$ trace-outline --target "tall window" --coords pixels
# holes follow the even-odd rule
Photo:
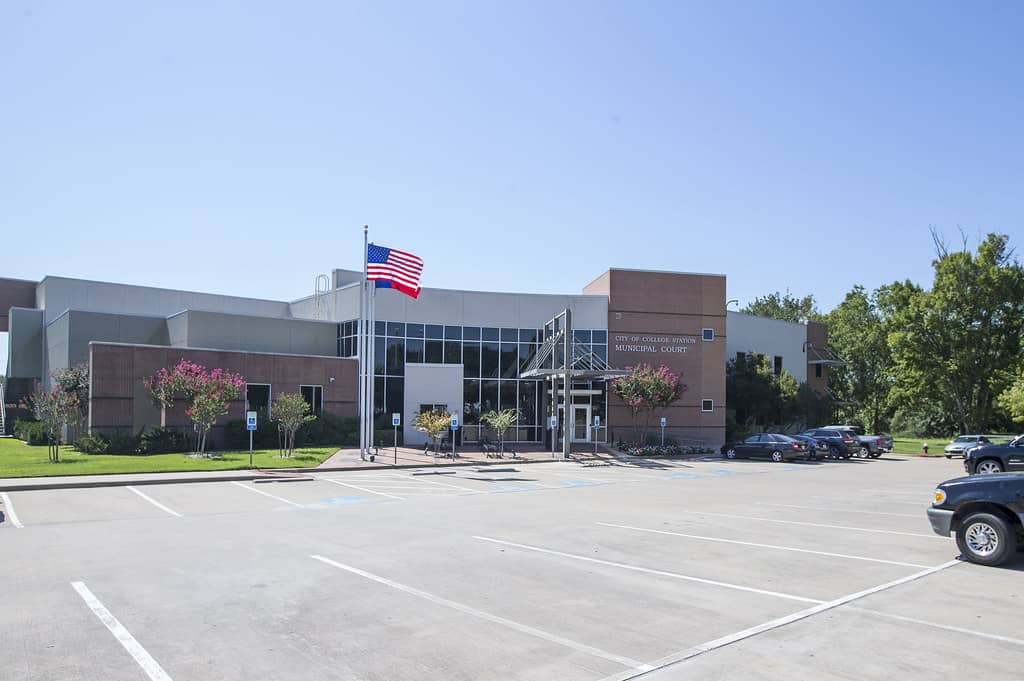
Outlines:
[[[303,398],[310,407],[310,413],[317,416],[321,415],[323,411],[323,389],[322,385],[300,385],[300,392]]]
[[[822,365],[820,364],[816,364],[815,367],[815,377],[818,378],[822,378]]]
[[[270,384],[262,384],[250,383],[246,385],[246,410],[258,411],[262,417],[271,418],[270,408],[271,400],[271,388]]]

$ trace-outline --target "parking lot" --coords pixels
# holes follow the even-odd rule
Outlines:
[[[889,456],[882,459],[783,464],[713,460],[591,467],[573,463],[514,464],[444,471],[381,470],[313,474],[309,480],[271,483],[229,482],[17,492],[1,497],[0,552],[0,679],[200,680],[285,679],[526,679],[607,681],[625,679],[930,679],[968,674],[979,679],[1019,680],[1024,663],[1024,553],[1001,569],[958,562],[955,543],[932,534],[925,514],[935,483],[962,474],[961,462]]]

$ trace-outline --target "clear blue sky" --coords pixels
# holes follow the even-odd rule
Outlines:
[[[609,266],[727,273],[730,297],[745,302],[774,290],[813,293],[826,311],[858,282],[870,288],[903,277],[930,284],[930,226],[971,236],[999,230],[1024,248],[1024,4],[984,2],[463,2],[47,2],[9,0],[0,6],[0,276],[34,279],[54,274],[271,298],[295,298],[312,293],[314,275],[338,267],[360,268],[361,225],[369,222],[373,239],[423,256],[425,286],[574,293]]]

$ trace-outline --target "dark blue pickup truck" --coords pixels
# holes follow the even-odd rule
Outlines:
[[[966,560],[984,565],[999,565],[1009,560],[1024,541],[1024,473],[996,473],[988,475],[976,475],[948,480],[940,484],[935,491],[932,506],[927,512],[933,530],[943,537],[955,532],[957,546]]]

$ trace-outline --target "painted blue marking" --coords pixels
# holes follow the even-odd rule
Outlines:
[[[736,471],[720,469],[710,471],[711,474],[720,476],[724,476],[735,475],[740,474]]]
[[[583,480],[570,480],[568,481],[564,481],[560,484],[564,487],[580,487],[595,486],[600,485],[606,483],[600,483],[591,481]]]
[[[321,500],[321,503],[336,505],[345,505],[361,503],[368,500],[367,497],[357,496],[349,496],[345,497],[338,497]]]
[[[803,466],[792,465],[788,465],[783,468],[783,470],[803,470]]]
[[[692,473],[678,472],[671,474],[670,478],[681,479],[690,479],[702,477],[700,475]]]
[[[503,492],[518,492],[531,491],[536,489],[528,486],[501,486],[494,491]]]

